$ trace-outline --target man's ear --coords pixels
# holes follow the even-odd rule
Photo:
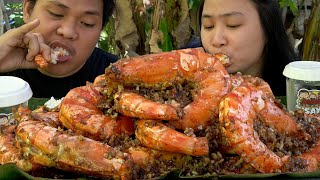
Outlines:
[[[23,19],[25,23],[26,23],[30,21],[30,15],[31,11],[30,2],[29,0],[24,0],[23,7]]]

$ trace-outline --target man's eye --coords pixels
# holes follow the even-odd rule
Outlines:
[[[91,24],[83,22],[82,23],[85,27],[89,27],[90,28],[94,27],[95,24]]]
[[[62,18],[63,16],[63,15],[51,12],[52,11],[48,11],[50,15],[51,15],[58,18]]]

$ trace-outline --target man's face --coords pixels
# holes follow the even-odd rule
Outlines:
[[[69,56],[63,59],[63,61],[56,64],[51,64],[45,69],[38,69],[45,74],[54,77],[65,77],[76,73],[84,64],[93,51],[99,38],[102,27],[103,7],[103,0],[37,0],[37,1],[33,9],[28,10],[29,2],[25,0],[24,7],[24,21],[29,22],[35,19],[40,19],[40,24],[37,28],[33,30],[33,33],[39,33],[43,38],[45,43],[54,46],[53,48],[68,52]]]

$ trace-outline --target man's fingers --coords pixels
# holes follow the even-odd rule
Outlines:
[[[38,37],[39,44],[40,43],[44,43],[44,39],[42,35],[43,34],[37,33],[32,33]]]
[[[40,20],[39,19],[35,19],[34,21],[27,23],[19,27],[18,31],[17,29],[18,33],[21,33],[22,36],[23,34],[23,36],[31,31],[35,28],[40,24]]]
[[[40,43],[40,51],[44,58],[48,60],[51,60],[51,48],[47,45],[43,43]]]
[[[42,35],[43,34],[37,33],[33,33],[38,37],[38,41],[40,45],[40,52],[46,60],[51,60],[51,56],[50,55],[51,51],[51,47],[49,45],[45,44],[44,39]]]
[[[26,44],[28,51],[26,58],[27,61],[33,61],[34,57],[39,54],[42,54],[45,59],[49,61],[51,57],[50,56],[51,48],[42,41],[44,41],[41,35],[32,33],[28,33],[25,37],[24,40],[24,44]]]
[[[28,52],[26,58],[27,61],[31,61],[35,55],[36,57],[37,53],[38,55],[40,51],[40,44],[38,39],[38,35],[37,37],[36,35],[32,33],[29,33],[24,37],[23,42],[26,46],[28,50]]]

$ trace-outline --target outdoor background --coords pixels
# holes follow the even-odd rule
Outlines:
[[[115,0],[117,7],[112,19],[106,26],[102,32],[97,46],[105,50],[123,57],[128,56],[134,56],[183,48],[187,46],[192,46],[199,42],[199,16],[198,9],[201,0]],[[279,3],[282,8],[282,20],[285,25],[291,41],[300,57],[305,60],[316,60],[320,61],[320,8],[319,6],[320,0],[279,0]],[[0,35],[11,28],[17,27],[23,24],[22,17],[22,4],[23,0],[0,0],[1,9],[0,10],[0,22],[2,22],[2,26],[0,26]]]

